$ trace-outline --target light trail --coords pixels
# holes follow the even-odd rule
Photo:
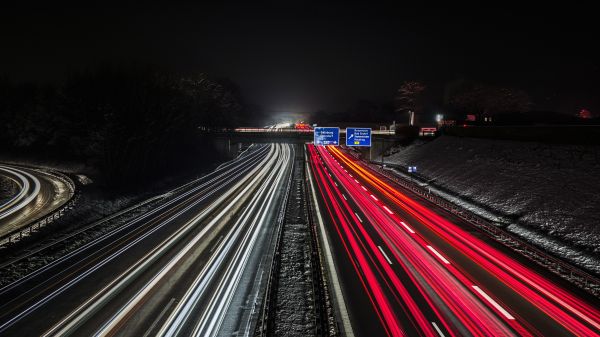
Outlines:
[[[275,163],[289,157],[290,150],[275,146],[264,146],[235,160],[220,166],[217,170],[201,179],[194,186],[175,192],[173,197],[163,204],[143,214],[14,283],[0,290],[1,303],[0,334],[14,333],[16,329],[21,329],[30,322],[41,327],[50,321],[34,319],[35,315],[49,307],[53,307],[77,293],[86,292],[80,285],[95,277],[103,278],[102,271],[136,250],[144,253],[130,265],[126,265],[120,272],[83,298],[78,297],[69,299],[78,306],[50,328],[45,328],[35,335],[52,335],[79,334],[82,328],[89,329],[100,313],[106,314],[107,306],[124,301],[122,308],[109,315],[109,320],[97,331],[98,335],[110,335],[129,325],[129,321],[155,292],[153,287],[170,278],[165,276],[179,267],[167,264],[161,265],[170,250],[188,243],[189,235],[203,218],[212,220],[222,212],[228,219],[227,208],[236,203],[238,210],[242,204],[241,199],[248,199],[252,196],[251,189],[262,186],[267,171],[272,176]],[[199,238],[196,243],[203,242],[202,238],[207,236],[212,226],[207,224],[194,236]],[[210,233],[218,248],[223,246],[224,236]],[[151,269],[158,270],[145,285],[138,280],[143,276],[147,277]],[[160,240],[154,239],[156,245],[144,247],[151,238],[160,233]],[[32,286],[27,291],[15,293],[20,288],[27,287],[30,282]],[[215,246],[202,243],[206,252]],[[217,248],[206,255],[218,254]],[[146,332],[148,325],[140,327]],[[124,298],[123,293],[132,293]],[[173,300],[171,295],[165,301]],[[23,320],[30,315],[30,320]]]
[[[41,184],[38,178],[31,174],[25,171],[15,167],[0,165],[0,171],[3,171],[5,176],[13,180],[19,187],[19,191],[17,194],[0,206],[0,220],[8,217],[22,210],[37,198],[40,192]]]
[[[271,187],[283,185],[287,172],[287,168],[291,167],[292,154],[287,146],[281,155],[274,156],[279,159],[277,164],[266,179],[267,183],[261,185],[259,191],[255,193],[251,202],[232,229],[219,252],[220,263],[211,264],[213,268],[222,268],[223,261],[228,262],[226,271],[218,281],[217,290],[212,293],[208,306],[200,308],[202,313],[199,320],[194,324],[192,336],[216,336],[232,298],[233,292],[237,286],[258,236],[265,224],[265,220],[268,214],[273,211],[273,205],[276,189]],[[198,302],[200,298],[207,296],[205,284],[212,282],[218,274],[213,273],[207,276],[200,274],[159,332],[159,336],[168,336],[187,335],[183,330],[184,324],[189,321],[194,309],[198,310]],[[225,259],[235,247],[233,258],[226,260]],[[243,237],[241,244],[234,245],[242,235]]]
[[[156,261],[167,252],[199,223],[219,207],[233,195],[236,194],[232,202],[228,203],[225,208],[213,219],[165,266],[131,299],[127,302],[126,306],[120,309],[112,318],[97,334],[102,336],[110,334],[112,330],[118,328],[122,320],[139,304],[155,285],[159,283],[177,264],[216,224],[235,204],[246,193],[259,182],[266,169],[258,165],[232,188],[228,190],[199,214],[183,226],[175,233],[145,255],[133,265],[72,312],[44,334],[45,336],[69,334],[104,306],[109,300],[113,298],[145,271]],[[260,170],[262,174],[255,176]],[[269,160],[273,160],[272,153]],[[179,215],[175,214],[172,219]]]
[[[455,281],[447,270],[443,269],[431,274],[431,270],[439,269],[436,261],[423,254],[424,244],[416,246],[398,235],[397,227],[390,220],[390,216],[395,219],[395,215],[387,210],[383,213],[386,207],[378,203],[373,204],[372,200],[365,196],[349,179],[344,183],[345,175],[339,174],[338,177],[353,198],[368,216],[372,224],[385,234],[395,244],[391,247],[399,261],[405,261],[403,268],[410,263],[412,270],[407,269],[406,271],[426,301],[430,303],[437,300],[437,306],[444,306],[444,302],[434,297],[440,296],[451,305],[445,305],[445,311],[452,310],[455,320],[459,319],[464,322],[464,331],[469,331],[474,335],[509,335],[513,334],[505,328],[501,322],[494,318],[491,311],[486,311],[479,301],[473,294],[468,292],[465,287]],[[403,286],[395,273],[387,271],[384,276],[393,282],[392,292]],[[428,321],[417,316],[414,325],[420,329],[427,329],[431,326]],[[420,277],[429,280],[422,285],[409,273],[414,272],[414,268],[418,268],[421,272]],[[411,301],[412,295],[405,292],[399,292],[400,303]],[[435,305],[429,308],[436,314],[435,319],[439,319],[445,323],[444,318],[440,316]],[[424,286],[433,287],[437,291],[427,293]],[[393,247],[402,247],[402,255],[397,254]],[[414,308],[408,312],[413,313],[419,310]],[[452,299],[460,294],[460,300]],[[473,313],[470,317],[464,313]],[[408,256],[412,260],[407,260]]]
[[[597,309],[503,253],[405,195],[378,176],[336,148],[328,148],[331,155],[388,200],[392,201],[394,206],[403,210],[445,241],[459,253],[475,262],[483,270],[493,276],[497,281],[519,297],[519,301],[529,302],[548,318],[574,335],[589,336],[598,336],[600,315]],[[519,315],[507,311],[501,306],[510,316],[505,315],[471,285],[476,276],[467,270],[449,265],[447,270],[465,287],[472,289],[471,296],[474,294],[479,297],[505,320],[505,323],[517,333],[523,335],[540,333],[531,325]],[[404,222],[388,212],[388,216],[392,216],[395,224],[401,224],[411,235],[416,233]],[[416,235],[413,239],[426,245],[420,235]],[[356,199],[358,194],[365,194],[359,191],[351,192],[352,197]],[[340,181],[344,175],[340,172],[334,176]],[[394,234],[394,228],[388,228],[388,236]],[[335,166],[325,160],[325,164],[331,167]],[[498,301],[487,294],[499,306]],[[401,241],[394,241],[394,245],[398,245]],[[528,316],[529,312],[524,312],[520,314]],[[466,319],[471,317],[461,316]],[[359,204],[363,201],[357,200]]]

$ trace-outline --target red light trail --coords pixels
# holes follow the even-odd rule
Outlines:
[[[551,330],[561,335],[597,336],[600,329],[600,314],[597,309],[420,203],[412,199],[335,147],[326,148],[309,145],[308,150],[312,172],[335,230],[374,309],[388,336],[402,336],[413,330],[423,336],[458,336],[468,334],[476,336],[505,335],[540,336]],[[539,327],[528,320],[530,314],[543,321],[549,321],[548,325]],[[462,261],[466,258],[473,262],[467,265]],[[477,272],[471,272],[474,261]],[[432,243],[432,233],[437,237]]]

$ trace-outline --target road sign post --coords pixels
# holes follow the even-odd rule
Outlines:
[[[339,139],[340,129],[337,127],[314,127],[314,145],[320,146],[333,145],[339,145]]]

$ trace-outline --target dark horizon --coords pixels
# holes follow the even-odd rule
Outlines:
[[[5,53],[0,54],[0,73],[16,81],[51,82],[60,81],[67,73],[107,63],[118,64],[140,63],[154,65],[182,74],[202,72],[228,79],[239,85],[246,101],[273,112],[344,111],[363,98],[380,103],[391,101],[403,80],[423,81],[439,102],[446,84],[462,78],[524,90],[531,95],[535,109],[574,113],[584,108],[597,113],[600,107],[597,95],[600,70],[592,27],[596,14],[585,8],[569,10],[548,5],[535,11],[512,8],[493,8],[485,10],[400,8],[389,5],[344,4],[334,3],[326,5],[241,6],[192,4],[173,6],[152,5],[141,8],[133,6],[70,6],[48,5],[32,8],[22,6],[4,7],[0,16]]]

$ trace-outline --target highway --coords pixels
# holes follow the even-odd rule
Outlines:
[[[0,237],[49,213],[56,209],[68,201],[73,195],[74,191],[63,181],[51,175],[39,170],[11,165],[0,165],[0,174],[8,179],[12,180],[18,187],[18,192],[8,200],[0,205]]]
[[[486,238],[470,226],[431,204],[403,190],[336,147],[318,147],[307,145],[311,172],[325,224],[353,331],[356,336],[600,336],[600,313],[597,300],[583,297],[581,293],[571,289],[563,282],[529,265],[525,259]]]
[[[223,165],[188,188],[174,195],[161,205],[22,279],[0,290],[0,335],[47,336],[213,336],[253,331],[260,305],[259,300],[273,255],[275,230],[279,225],[281,204],[290,185],[295,149],[292,145],[270,144],[251,147],[236,159]]]

